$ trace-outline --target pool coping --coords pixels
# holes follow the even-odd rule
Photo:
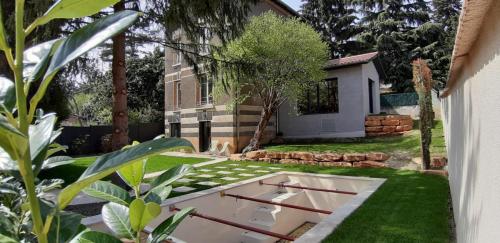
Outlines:
[[[311,229],[294,241],[296,243],[311,243],[320,242],[333,232],[340,224],[366,201],[387,179],[383,178],[360,177],[354,176],[347,176],[323,174],[285,171],[277,172],[233,183],[212,188],[187,194],[169,199],[163,202],[161,206],[166,208],[177,203],[197,198],[211,194],[242,186],[249,183],[257,182],[261,180],[279,175],[296,175],[311,176],[329,178],[350,179],[371,181],[367,188],[353,197],[349,202],[339,207],[331,214],[317,224]],[[89,225],[102,222],[102,216],[100,214],[82,219],[82,224]],[[144,230],[147,232],[152,232],[153,228],[147,226]]]

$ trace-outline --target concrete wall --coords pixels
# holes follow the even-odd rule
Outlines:
[[[442,114],[448,151],[449,167],[449,176],[455,220],[457,225],[457,242],[498,242],[500,238],[500,232],[498,228],[500,220],[500,99],[499,91],[500,87],[500,1],[495,1],[486,16],[477,40],[470,50],[457,81],[457,88],[453,90],[450,96],[442,100]]]
[[[380,109],[379,88],[379,80],[377,72],[372,62],[367,64],[357,65],[328,71],[328,78],[338,78],[339,92],[339,113],[337,113],[298,115],[295,103],[291,101],[282,105],[279,111],[279,130],[285,138],[301,138],[346,137],[361,137],[365,136],[365,130],[364,125],[365,117],[369,114],[368,87],[368,77],[374,81],[374,113],[379,113]]]

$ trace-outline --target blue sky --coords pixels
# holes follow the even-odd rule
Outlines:
[[[296,10],[299,10],[301,5],[302,5],[301,0],[281,0],[291,7]]]

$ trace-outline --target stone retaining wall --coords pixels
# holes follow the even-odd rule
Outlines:
[[[402,135],[404,132],[411,131],[413,127],[413,121],[410,115],[375,115],[373,116],[367,116],[365,120],[365,129],[366,135],[370,137],[377,136],[387,136]]]
[[[300,152],[273,152],[261,150],[245,153],[245,159],[250,160],[265,161],[265,162],[289,164],[305,164],[325,166],[359,167],[386,167],[385,161],[389,159],[390,156],[384,153],[379,152],[363,153],[348,153],[344,154],[334,153],[322,153]]]

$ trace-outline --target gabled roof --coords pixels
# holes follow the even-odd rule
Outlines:
[[[445,97],[450,94],[457,82],[458,75],[471,48],[477,39],[485,17],[493,2],[493,0],[464,0],[462,11],[460,17],[452,56],[447,84],[445,89],[441,97]]]
[[[296,11],[288,5],[282,1],[280,0],[270,0],[282,8],[287,11],[292,15],[296,17],[299,17],[299,15],[297,11]]]
[[[331,69],[338,68],[346,66],[361,64],[364,64],[369,62],[376,58],[378,56],[378,52],[370,52],[372,53],[367,53],[353,56],[329,60],[325,66],[325,69]]]

